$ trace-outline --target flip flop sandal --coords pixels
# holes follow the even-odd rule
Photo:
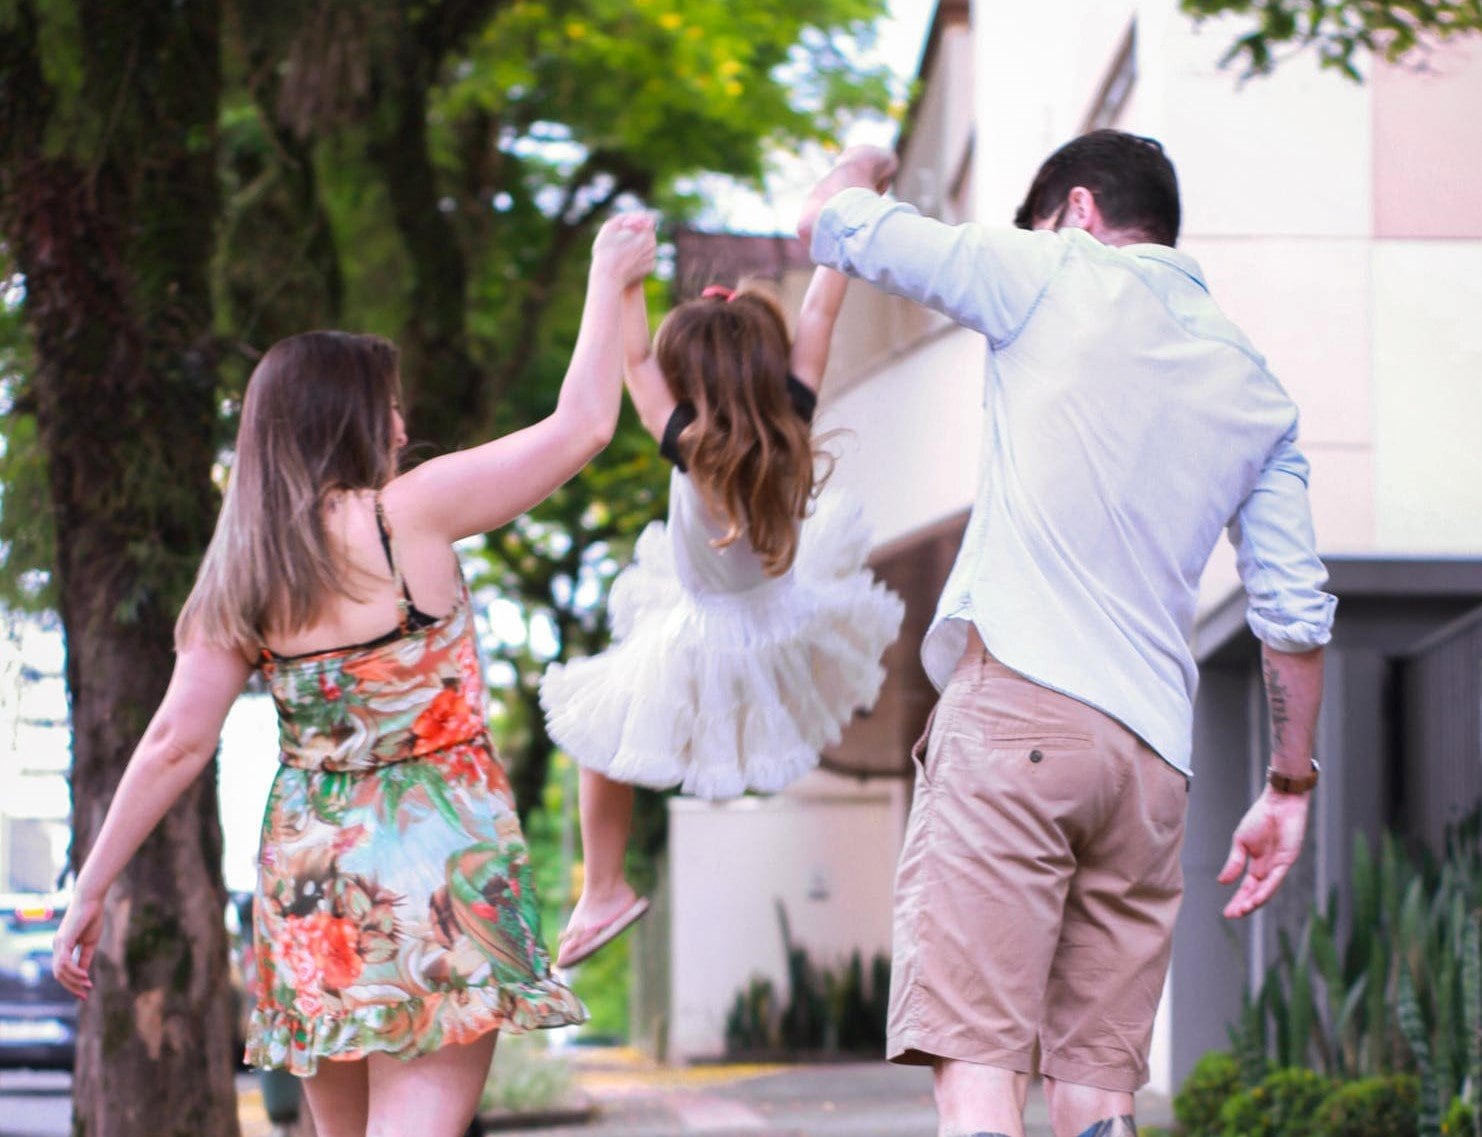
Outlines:
[[[650,905],[649,898],[641,897],[626,909],[603,924],[595,926],[578,947],[573,947],[568,952],[567,947],[576,941],[563,939],[554,964],[561,969],[570,968],[582,963],[613,940],[648,912]]]

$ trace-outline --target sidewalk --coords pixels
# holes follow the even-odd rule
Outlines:
[[[689,1134],[729,1137],[934,1137],[936,1130],[929,1071],[871,1062],[828,1065],[717,1065],[665,1068],[629,1050],[607,1049],[572,1053],[578,1090],[598,1110],[588,1123],[501,1129],[490,1133],[550,1137],[668,1137]],[[66,1075],[16,1073],[0,1078],[0,1134],[4,1137],[66,1137],[70,1132],[70,1078]],[[271,1137],[255,1074],[241,1074],[237,1080],[242,1137]],[[1168,1099],[1152,1095],[1139,1095],[1139,1121],[1146,1126],[1170,1124]],[[1041,1093],[1031,1090],[1028,1137],[1051,1137]]]
[[[678,1068],[658,1066],[627,1050],[612,1050],[577,1056],[578,1084],[601,1109],[597,1118],[587,1125],[544,1129],[552,1137],[666,1137],[671,1134],[760,1135],[775,1137],[934,1137],[937,1128],[929,1069],[893,1066],[882,1061],[781,1066],[701,1066]],[[1172,1125],[1168,1099],[1146,1093],[1138,1096],[1139,1122],[1144,1125]],[[1043,1096],[1038,1086],[1032,1089],[1026,1117],[1027,1137],[1052,1137]]]

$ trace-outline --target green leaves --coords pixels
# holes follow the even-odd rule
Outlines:
[[[868,23],[884,12],[878,0],[808,0],[738,4],[730,0],[586,0],[565,4],[515,0],[490,21],[433,110],[455,117],[473,108],[492,116],[527,144],[575,145],[590,153],[620,155],[661,181],[699,170],[723,171],[745,177],[758,176],[765,155],[760,142],[831,137],[841,109],[884,104],[884,71],[859,68],[839,39],[868,34]]]
[[[1443,860],[1407,856],[1394,836],[1384,836],[1375,852],[1361,835],[1355,842],[1350,879],[1350,911],[1345,919],[1333,896],[1324,910],[1313,905],[1295,940],[1284,930],[1278,934],[1278,955],[1258,994],[1249,1000],[1231,1034],[1243,1079],[1253,1084],[1267,1060],[1282,1066],[1306,1066],[1345,1079],[1414,1070],[1420,1076],[1421,1134],[1438,1134],[1442,1109],[1458,1097],[1473,1108],[1468,1117],[1482,1116],[1476,1108],[1482,1085],[1482,848],[1476,813],[1448,833]]]
[[[1482,32],[1482,0],[1181,0],[1180,9],[1200,21],[1217,16],[1234,15],[1254,20],[1255,27],[1237,38],[1220,62],[1222,66],[1237,65],[1246,79],[1271,73],[1284,57],[1306,49],[1316,52],[1323,67],[1336,70],[1355,82],[1362,81],[1361,63],[1374,54],[1390,62],[1421,62],[1429,45],[1455,36]]]

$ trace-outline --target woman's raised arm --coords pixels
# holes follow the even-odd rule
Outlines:
[[[653,268],[655,252],[654,220],[650,214],[629,212],[608,220],[595,240],[580,331],[554,413],[531,426],[479,446],[433,459],[391,482],[384,493],[400,524],[452,541],[501,526],[538,503],[575,474],[611,440],[620,408],[622,371],[619,313],[623,289],[642,280]]]

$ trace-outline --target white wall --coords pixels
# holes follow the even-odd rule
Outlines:
[[[1476,554],[1482,547],[1482,241],[1392,241],[1378,242],[1373,253],[1374,364],[1376,379],[1377,462],[1375,467],[1376,545],[1385,550]]]
[[[223,876],[229,891],[251,891],[255,888],[262,821],[269,790],[279,768],[278,725],[273,700],[266,694],[245,694],[235,701],[224,724],[218,761],[219,806],[223,836]]]
[[[898,785],[873,782],[863,789],[839,777],[816,775],[784,795],[714,804],[677,796],[668,802],[672,905],[670,1057],[675,1062],[723,1054],[726,1019],[737,994],[757,975],[769,977],[784,1002],[787,995],[786,961],[776,908],[779,899],[786,908],[793,935],[816,964],[838,967],[857,946],[867,963],[876,952],[890,953],[891,890],[903,811]]]
[[[838,461],[826,492],[846,491],[862,504],[877,546],[966,508],[972,500],[981,445],[983,380],[986,348],[982,336],[945,323],[941,331],[832,398],[826,385],[814,432]]]

